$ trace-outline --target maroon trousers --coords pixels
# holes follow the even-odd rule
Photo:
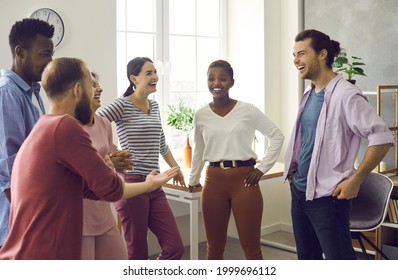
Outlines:
[[[184,252],[184,246],[178,228],[174,215],[163,190],[160,188],[152,192],[144,194],[125,200],[121,200],[114,203],[116,209],[121,219],[128,251],[128,258],[131,260],[148,260],[148,251],[147,234],[149,228],[157,238],[162,251],[156,259],[163,260],[180,260]],[[137,175],[125,175],[126,182],[140,182],[145,181],[145,176]]]
[[[232,209],[241,245],[244,251],[246,259],[262,259],[262,255],[260,242],[262,214],[263,210],[263,201],[261,192],[259,187],[244,187],[244,180],[247,174],[254,168],[254,166],[225,169],[224,168],[207,166],[205,183],[202,193],[202,210],[207,240],[207,259],[223,259],[223,253],[226,245],[228,225]]]

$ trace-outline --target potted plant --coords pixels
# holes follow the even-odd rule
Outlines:
[[[350,61],[348,57],[346,52],[342,52],[335,60],[333,64],[333,69],[334,67],[336,72],[343,72],[347,74],[347,80],[351,82],[353,84],[355,84],[356,80],[353,80],[354,75],[357,75],[366,76],[363,69],[359,66],[363,66],[366,63],[362,62],[362,58],[355,56],[351,56],[352,61]]]
[[[193,121],[195,110],[188,106],[181,100],[178,106],[169,106],[169,111],[167,119],[167,124],[174,127],[179,130],[184,132],[186,136],[186,145],[184,148],[184,152],[183,156],[184,162],[184,166],[190,168],[192,159],[192,148],[189,142],[189,135],[193,128]]]

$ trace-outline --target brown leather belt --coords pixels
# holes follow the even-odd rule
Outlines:
[[[210,162],[209,165],[213,167],[220,167],[224,169],[237,167],[248,166],[252,166],[256,164],[256,160],[252,159],[244,161],[238,160],[227,160],[216,162]]]

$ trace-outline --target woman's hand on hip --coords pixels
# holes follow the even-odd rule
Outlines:
[[[258,186],[258,183],[260,179],[263,175],[264,173],[258,169],[256,168],[254,169],[248,173],[244,181],[245,185],[245,187],[256,186]]]

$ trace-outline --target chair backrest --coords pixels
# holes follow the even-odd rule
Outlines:
[[[384,220],[387,214],[387,210],[389,201],[393,187],[393,183],[387,176],[377,173],[370,173],[363,183],[362,182],[358,196],[352,200],[352,209],[350,217],[350,231],[369,231],[378,228]]]

